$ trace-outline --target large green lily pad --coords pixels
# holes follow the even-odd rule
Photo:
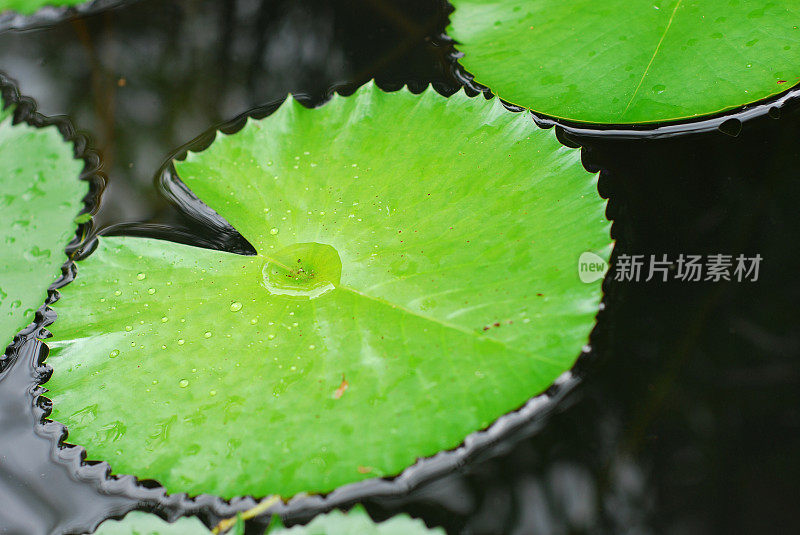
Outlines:
[[[45,301],[48,286],[60,275],[60,267],[67,259],[64,249],[76,231],[75,219],[82,207],[82,199],[88,190],[86,184],[78,181],[84,162],[74,158],[72,145],[64,140],[55,126],[37,128],[26,123],[13,124],[13,109],[5,106],[0,98],[0,240],[3,250],[0,260],[0,343],[3,348],[12,341],[14,334],[34,320],[34,313]]]
[[[455,7],[448,32],[457,42],[456,48],[465,54],[459,61],[481,83],[507,101],[558,118],[574,121],[613,124],[647,123],[684,119],[725,111],[783,92],[800,81],[800,3],[793,0],[762,1],[748,0],[575,0],[564,2],[549,0],[451,0]]]
[[[172,492],[290,496],[300,492],[324,492],[365,478],[396,475],[419,458],[457,446],[469,433],[481,429],[542,391],[574,363],[592,328],[601,296],[600,282],[580,284],[576,268],[579,255],[588,249],[609,256],[609,225],[596,186],[597,176],[582,169],[579,151],[561,146],[552,131],[539,130],[527,115],[510,113],[498,102],[457,94],[447,99],[430,89],[417,96],[404,90],[386,94],[370,83],[348,98],[339,97],[312,111],[289,98],[276,113],[231,135],[219,135],[208,149],[175,163],[177,173],[199,198],[229,221],[254,246],[257,256],[244,256],[150,239],[127,237],[102,238],[96,251],[78,265],[78,279],[62,291],[51,349],[53,417],[69,427],[70,441],[86,446],[89,458],[108,460],[116,471],[156,479]]]

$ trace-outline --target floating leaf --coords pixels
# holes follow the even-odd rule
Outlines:
[[[87,2],[87,0],[0,0],[0,13],[11,11],[26,15],[31,14],[46,6],[57,7],[62,7],[73,6]]]
[[[109,460],[116,471],[158,480],[170,491],[234,496],[323,492],[365,478],[395,475],[420,458],[458,445],[469,433],[481,429],[542,391],[574,363],[592,328],[601,295],[600,282],[583,285],[577,278],[577,258],[586,249],[609,256],[609,226],[593,175],[582,169],[579,151],[560,146],[553,131],[539,130],[527,115],[510,113],[498,102],[457,94],[447,100],[430,89],[418,96],[404,90],[388,94],[369,84],[347,99],[337,96],[323,107],[311,111],[289,98],[276,113],[229,136],[219,134],[210,148],[175,164],[178,174],[197,196],[231,223],[254,247],[258,255],[247,256],[134,237],[101,238],[97,250],[78,266],[78,279],[62,291],[51,349],[53,417],[69,427],[71,441],[87,446],[89,458]]]
[[[448,31],[464,56],[459,62],[479,81],[505,100],[554,117],[583,122],[624,124],[669,121],[726,111],[782,92],[800,81],[800,3],[792,1],[664,0],[633,1],[627,0],[576,0],[565,2],[546,0],[452,0],[455,8]]]
[[[0,230],[0,242],[4,250],[0,258],[0,342],[4,348],[13,338],[14,334],[34,319],[34,313],[45,301],[47,288],[60,273],[60,266],[67,260],[64,249],[75,232],[74,219],[82,207],[82,199],[87,190],[86,184],[78,181],[84,163],[74,158],[72,145],[64,141],[56,126],[37,128],[26,123],[13,124],[13,108],[3,109],[0,101]]]
[[[398,515],[380,523],[375,523],[360,505],[345,514],[337,510],[317,517],[307,525],[286,528],[275,522],[266,531],[270,535],[444,535],[444,531],[439,528],[429,530],[421,520],[411,518],[406,515]],[[94,535],[210,535],[210,531],[195,517],[184,517],[171,524],[154,515],[142,512],[134,511],[121,520],[109,520],[102,523]],[[244,524],[240,517],[235,526],[226,533],[230,535],[244,535]]]
[[[398,515],[380,523],[374,523],[362,507],[358,506],[346,514],[336,510],[324,515],[320,515],[304,526],[297,526],[290,528],[279,527],[266,530],[269,535],[427,535],[445,535],[444,530],[440,528],[428,529],[421,520],[411,518],[406,515]]]
[[[121,520],[108,520],[102,523],[95,532],[95,535],[207,535],[211,533],[204,524],[194,517],[183,517],[172,523],[168,523],[155,515],[137,511],[130,512]]]

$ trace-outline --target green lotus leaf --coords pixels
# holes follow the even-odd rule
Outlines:
[[[607,257],[611,247],[604,203],[596,191],[597,176],[583,170],[579,151],[560,146],[553,131],[539,130],[527,115],[508,112],[499,102],[457,94],[447,99],[433,91],[384,93],[370,83],[348,98],[336,96],[327,104],[311,111],[290,98],[266,120],[250,121],[235,135],[219,135],[208,149],[174,163],[178,174],[200,199],[230,222],[256,248],[256,256],[245,256],[151,239],[128,237],[101,238],[96,251],[78,265],[78,279],[62,291],[51,347],[53,418],[69,426],[70,441],[86,446],[89,458],[108,460],[116,471],[158,480],[171,492],[212,493],[226,497],[327,491],[365,478],[396,475],[420,458],[457,446],[466,437],[540,393],[573,364],[587,340],[601,297],[600,282],[581,284],[576,273],[578,256],[588,249]]]
[[[800,3],[790,0],[763,1],[759,0],[576,0],[565,2],[550,0],[450,0],[455,7],[448,33],[457,41],[456,48],[465,55],[459,61],[481,83],[507,101],[551,116],[574,121],[613,124],[645,123],[677,120],[722,112],[778,94],[800,82]]]
[[[95,535],[207,535],[211,533],[201,521],[194,517],[183,517],[172,523],[168,523],[155,515],[137,511],[130,512],[121,520],[108,520],[102,523],[95,532]]]
[[[31,14],[46,6],[59,7],[73,6],[87,2],[87,0],[0,0],[0,13],[11,11],[26,15]]]
[[[75,218],[83,206],[82,199],[88,190],[86,184],[78,180],[84,163],[73,157],[73,145],[65,141],[55,126],[37,128],[26,123],[13,124],[13,108],[4,108],[0,99],[0,219],[0,240],[4,250],[0,258],[0,342],[3,348],[13,340],[14,334],[34,320],[34,312],[45,302],[48,287],[60,274],[60,267],[67,259],[64,249],[75,233]]]
[[[343,513],[337,510],[315,518],[307,525],[288,528],[278,526],[267,530],[268,535],[427,535],[445,535],[444,530],[440,528],[430,529],[420,520],[411,518],[406,515],[398,515],[380,523],[374,523],[362,507],[357,506],[348,513]]]

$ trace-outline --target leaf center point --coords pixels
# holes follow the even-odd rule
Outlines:
[[[270,294],[301,298],[315,299],[329,292],[339,286],[341,279],[342,263],[339,255],[335,248],[330,245],[313,242],[292,244],[279,250],[268,258],[262,270],[263,280],[263,285]]]

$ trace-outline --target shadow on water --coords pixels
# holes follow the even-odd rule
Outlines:
[[[800,242],[793,237],[800,221],[800,106],[791,101],[780,111],[745,121],[735,136],[716,131],[662,139],[615,139],[560,132],[563,142],[583,145],[586,168],[601,169],[600,192],[609,198],[608,215],[614,220],[615,254],[759,254],[764,258],[758,282],[606,282],[606,310],[592,336],[593,356],[582,363],[585,378],[534,437],[528,430],[409,492],[366,499],[368,511],[380,519],[404,510],[452,533],[476,534],[659,533],[753,533],[787,531],[798,521],[794,497],[800,494],[800,333],[797,329],[800,282],[797,272]],[[143,0],[46,28],[0,33],[0,65],[48,115],[68,115],[79,129],[91,132],[110,182],[96,221],[106,232],[155,236],[244,252],[235,232],[220,222],[180,210],[184,192],[169,180],[169,168],[154,189],[153,178],[171,151],[218,124],[257,108],[265,115],[291,91],[310,105],[322,103],[336,87],[346,93],[373,77],[387,90],[406,84],[419,91],[429,82],[446,95],[459,88],[448,57],[451,50],[436,37],[445,26],[446,8],[437,2],[198,0],[168,1]],[[163,497],[160,489],[128,479],[106,480],[104,463],[78,468],[77,447],[51,454],[61,428],[34,426],[47,408],[33,405],[33,390],[41,373],[41,345],[31,339],[19,346],[16,361],[0,378],[0,533],[81,532],[102,519],[140,506],[167,516],[190,510],[210,522],[250,503],[248,499],[228,505],[212,498]],[[297,507],[290,518],[301,521],[309,515]]]

